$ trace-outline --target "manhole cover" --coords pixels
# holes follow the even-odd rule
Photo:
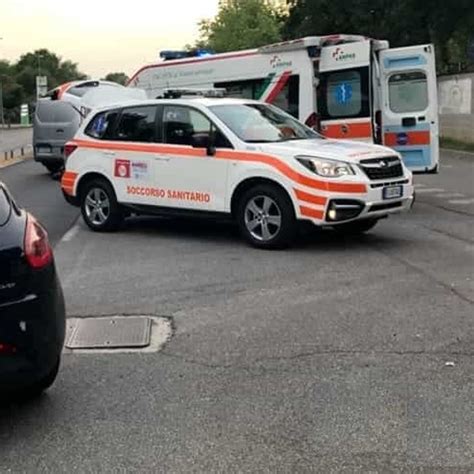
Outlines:
[[[100,318],[93,318],[77,319],[67,339],[66,346],[69,349],[106,349],[129,348],[143,348],[150,345],[152,319],[148,317],[102,317]]]

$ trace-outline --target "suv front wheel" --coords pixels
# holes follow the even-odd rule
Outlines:
[[[88,227],[95,231],[102,232],[108,232],[117,230],[120,226],[123,220],[123,213],[117,201],[115,193],[113,189],[108,182],[102,179],[94,179],[86,185],[81,195],[81,210],[83,218]]]
[[[277,186],[265,184],[261,184],[253,187],[246,192],[244,194],[240,200],[237,211],[237,220],[242,234],[249,243],[257,248],[270,249],[283,248],[288,246],[294,238],[296,226],[296,220],[293,206],[289,198],[285,192]]]

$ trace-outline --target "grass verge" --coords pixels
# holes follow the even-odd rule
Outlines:
[[[470,143],[458,140],[445,137],[441,137],[440,140],[440,144],[441,148],[445,148],[450,149],[464,151],[469,152],[473,152],[474,154],[474,143]]]

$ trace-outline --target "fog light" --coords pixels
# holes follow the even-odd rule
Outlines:
[[[342,221],[356,218],[361,213],[364,208],[364,203],[356,200],[346,199],[338,199],[334,200],[331,200],[329,204],[326,216],[326,221],[331,222],[340,222]]]

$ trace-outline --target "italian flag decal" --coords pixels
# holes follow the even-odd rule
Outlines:
[[[285,71],[278,77],[274,72],[267,76],[258,94],[257,95],[256,99],[264,101],[268,103],[272,103],[283,89],[288,82],[291,75],[291,71]]]

